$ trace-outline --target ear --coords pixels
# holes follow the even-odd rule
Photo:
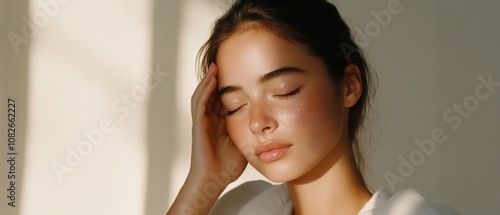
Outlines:
[[[344,103],[344,107],[349,108],[355,105],[356,103],[359,99],[362,93],[362,80],[359,68],[356,64],[352,63],[346,66],[344,72],[344,77],[342,83],[342,93]]]

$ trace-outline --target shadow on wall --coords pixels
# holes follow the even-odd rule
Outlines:
[[[8,148],[7,142],[2,142],[1,151],[2,165],[0,165],[2,173],[0,181],[2,188],[2,199],[0,208],[1,214],[18,215],[22,204],[23,178],[25,144],[27,123],[28,91],[28,78],[30,39],[21,34],[20,30],[24,24],[22,18],[29,17],[29,0],[20,0],[18,1],[1,1],[0,6],[0,16],[2,20],[0,21],[1,31],[0,49],[1,59],[0,70],[2,73],[1,77],[2,95],[1,107],[3,117],[1,118],[3,124],[7,119],[7,104],[15,104],[15,126],[15,143],[14,148]],[[19,42],[16,46],[17,50],[13,47],[8,36],[11,31],[29,42]],[[7,136],[4,138],[3,134],[7,135],[7,131],[8,125],[2,125],[1,128],[6,128],[2,132],[2,139],[7,141]],[[8,98],[14,99],[8,102]],[[9,160],[16,160],[11,162],[6,162]],[[6,154],[8,153],[18,153],[16,154]],[[11,186],[12,182],[15,185]],[[15,207],[9,205],[15,205]]]
[[[181,6],[181,0],[166,1],[156,0],[153,2],[152,37],[152,61],[151,65],[160,67],[161,72],[165,72],[169,75],[162,84],[155,90],[151,91],[149,109],[147,113],[147,139],[148,155],[147,164],[148,168],[147,173],[147,188],[145,208],[145,214],[165,214],[168,201],[168,198],[172,167],[172,165],[177,148],[176,137],[176,123],[177,119],[176,115],[177,111],[175,103],[176,87],[176,79],[178,44],[178,37]]]

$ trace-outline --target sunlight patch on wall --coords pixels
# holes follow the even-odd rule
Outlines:
[[[29,98],[25,169],[24,173],[21,214],[140,214],[144,211],[147,169],[146,119],[152,80],[150,73],[154,72],[156,65],[150,65],[151,56],[150,1],[139,1],[129,2],[115,1],[35,1],[31,2],[30,13],[33,17],[25,17],[32,23],[31,27],[34,34],[30,41],[31,45],[29,71]]]

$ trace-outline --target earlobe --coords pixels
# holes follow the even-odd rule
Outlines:
[[[361,74],[359,68],[356,64],[352,63],[346,66],[344,72],[345,72],[343,81],[342,82],[342,86],[344,103],[344,107],[348,108],[354,106],[361,96],[362,92],[362,79]]]

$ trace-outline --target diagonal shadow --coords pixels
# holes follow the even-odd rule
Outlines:
[[[177,148],[175,140],[176,136],[176,119],[177,109],[175,104],[176,86],[177,88],[176,79],[179,23],[180,19],[181,0],[175,0],[169,1],[153,0],[152,39],[152,60],[151,65],[156,68],[159,65],[161,72],[166,72],[170,74],[155,90],[151,91],[149,108],[147,114],[147,144],[148,149],[147,168],[147,181],[145,209],[144,214],[164,214],[169,201],[168,197],[171,180],[171,175],[172,165]]]
[[[0,46],[1,96],[0,106],[2,123],[7,124],[7,98],[15,98],[16,108],[15,112],[16,122],[15,126],[16,138],[15,151],[8,151],[6,134],[7,130],[6,124],[1,126],[2,130],[1,154],[0,157],[2,161],[1,169],[0,185],[2,188],[2,199],[0,208],[1,214],[14,215],[20,214],[21,208],[24,207],[22,200],[23,190],[23,180],[25,141],[27,124],[28,94],[28,89],[29,85],[28,80],[30,37],[27,43],[21,43],[17,45],[18,52],[16,53],[7,36],[11,32],[23,37],[21,30],[24,24],[21,18],[29,18],[29,0],[21,0],[17,1],[0,1],[0,34],[1,32]],[[7,196],[11,194],[6,190],[10,188],[11,181],[15,181],[15,207],[8,206],[7,203],[11,201]],[[15,160],[15,178],[8,179],[8,175],[11,175],[11,166],[7,161],[11,156],[6,152],[16,152]]]

